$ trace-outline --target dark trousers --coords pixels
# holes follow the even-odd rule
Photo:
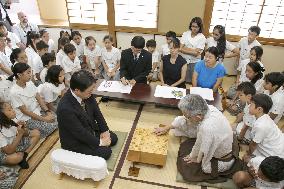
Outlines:
[[[98,156],[104,158],[105,160],[109,159],[112,153],[111,146],[113,146],[117,143],[118,139],[116,134],[111,131],[108,132],[110,132],[111,142],[110,146],[100,146],[96,149],[95,150],[86,146],[80,148],[80,152],[78,153],[81,153],[89,155]],[[99,137],[98,135],[97,137]]]

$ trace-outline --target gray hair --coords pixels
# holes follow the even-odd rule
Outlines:
[[[191,94],[189,94],[187,95],[181,99],[178,105],[178,108],[185,114],[194,116],[198,115],[202,115],[203,116],[207,113],[208,109],[208,106],[205,100],[199,95]]]

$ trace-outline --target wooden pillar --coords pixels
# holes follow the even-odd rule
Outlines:
[[[210,30],[210,24],[212,16],[213,8],[214,4],[214,0],[206,0],[205,8],[204,12],[203,21],[204,30],[203,33],[207,38],[209,34],[210,33],[209,28]]]
[[[109,34],[113,37],[114,41],[114,45],[116,48],[117,44],[116,38],[115,23],[115,15],[114,0],[106,0],[107,4],[107,12],[108,28]]]

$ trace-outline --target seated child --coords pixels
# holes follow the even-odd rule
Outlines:
[[[0,102],[0,125],[1,129],[0,134],[0,160],[1,164],[8,165],[20,165],[21,168],[25,169],[30,168],[26,160],[28,153],[32,150],[39,140],[40,136],[40,132],[37,129],[29,130],[26,127],[25,122],[20,122],[16,123],[12,120],[16,118],[16,114],[15,112],[9,103],[4,102]]]
[[[82,36],[79,31],[73,31],[71,34],[71,39],[73,39],[69,42],[72,44],[73,44],[76,49],[76,56],[79,58],[80,62],[83,62],[84,48],[85,44],[83,40],[82,41]]]
[[[6,36],[5,38],[4,34],[0,33],[0,73],[1,75],[5,75],[8,76],[12,74],[12,72],[10,68],[12,64],[11,63],[9,58],[6,52],[5,53],[6,41]]]
[[[85,38],[85,43],[86,45],[84,49],[84,54],[86,57],[86,66],[88,69],[93,71],[98,78],[99,78],[101,74],[101,70],[100,65],[101,64],[100,60],[101,54],[101,50],[99,46],[97,44],[96,46],[96,41],[94,37],[90,36],[89,36]]]
[[[270,156],[265,158],[261,157],[256,157],[250,160],[249,164],[248,162],[248,167],[249,167],[248,171],[240,171],[234,174],[233,179],[234,183],[240,188],[251,187],[259,189],[279,189],[284,187],[284,159],[277,156]]]
[[[55,46],[55,44],[53,40],[49,37],[49,32],[45,29],[43,29],[39,31],[40,36],[43,41],[47,44],[48,44],[49,48],[48,46],[48,53],[56,54],[55,53],[55,49],[56,51]]]
[[[66,37],[62,37],[59,41],[59,47],[58,51],[56,55],[56,65],[60,65],[61,67],[62,63],[63,57],[67,55],[65,54],[64,50],[64,46],[69,43],[70,43],[70,40]]]
[[[44,53],[46,54],[42,55],[41,59],[43,64],[43,68],[44,67],[40,73],[40,79],[43,84],[45,82],[45,78],[47,73],[47,70],[53,65],[55,65],[55,58],[54,54],[50,53]]]
[[[43,68],[43,63],[41,59],[41,58],[44,54],[48,52],[48,46],[45,42],[41,40],[42,41],[37,42],[36,45],[37,53],[38,53],[37,55],[33,57],[33,64],[32,69],[33,67],[33,73],[36,77],[37,80],[40,81],[40,72],[43,70],[44,66]]]
[[[66,55],[66,56],[63,57],[62,63],[61,65],[65,73],[65,79],[68,86],[69,84],[69,82],[73,73],[81,69],[80,61],[78,57],[76,55],[76,49],[74,45],[70,43],[69,43],[64,46],[64,51]]]
[[[54,112],[56,111],[58,103],[60,99],[64,94],[66,90],[65,91],[64,76],[64,71],[62,67],[58,65],[53,65],[48,69],[47,74],[45,79],[45,83],[39,85],[38,90],[39,93],[42,98],[45,102],[49,110],[53,111]]]
[[[104,46],[101,50],[101,54],[102,62],[104,70],[103,69],[102,76],[107,80],[120,80],[120,70],[119,72],[120,64],[121,54],[118,48],[113,47],[113,37],[109,35],[106,35],[103,39],[103,40],[105,47]]]
[[[172,41],[173,38],[176,38],[176,33],[172,31],[168,31],[166,34],[166,44],[162,45],[162,57],[166,55],[170,54],[170,45]]]
[[[27,64],[17,64],[12,67],[13,75],[8,78],[12,82],[15,76],[16,80],[10,90],[11,105],[12,105],[16,112],[16,119],[20,121],[25,121],[29,129],[36,129],[40,130],[41,136],[43,138],[51,134],[57,127],[57,123],[53,115],[48,108],[38,93],[37,89],[31,80],[31,67]]]
[[[239,85],[238,85],[237,89],[241,103],[245,104],[245,108],[244,108],[243,112],[238,115],[236,120],[235,122],[237,125],[236,129],[236,133],[238,137],[238,141],[239,140],[244,143],[249,144],[252,138],[251,134],[251,130],[253,125],[255,121],[255,117],[249,113],[249,109],[252,97],[253,96],[255,95],[256,91],[254,85],[250,82],[244,82]]]
[[[68,31],[61,30],[60,33],[59,37],[60,36],[58,39],[58,45],[57,52],[62,48],[63,50],[64,45],[63,47],[60,47],[60,42],[61,38],[68,38],[66,39],[71,40],[71,37],[69,33],[68,32]]]
[[[158,75],[159,77],[159,70],[160,62],[159,58],[160,56],[158,51],[156,51],[156,41],[153,39],[151,39],[146,42],[146,47],[149,53],[150,52],[152,55],[152,69],[150,73],[147,77],[147,78],[149,82],[154,81],[155,81],[159,80]]]
[[[272,108],[270,110],[269,115],[274,121],[276,125],[280,120],[284,112],[284,93],[283,86],[282,86],[284,83],[284,76],[282,73],[278,72],[272,72],[264,76],[265,83],[264,84],[264,89],[266,90],[264,93],[270,96],[272,100],[273,104]]]
[[[252,128],[251,132],[252,136],[252,140],[249,145],[249,149],[246,155],[244,155],[244,160],[247,164],[251,158],[257,156],[265,157],[274,156],[278,156],[284,159],[284,136],[278,127],[274,122],[269,116],[268,114],[273,104],[271,99],[268,95],[262,94],[257,94],[252,97],[251,103],[249,109],[249,113],[255,116],[256,120]]]
[[[26,63],[27,65],[28,61],[28,58],[26,54],[25,50],[18,48],[14,48],[16,49],[13,49],[11,54],[10,56],[10,60],[13,65],[15,65],[17,63]]]

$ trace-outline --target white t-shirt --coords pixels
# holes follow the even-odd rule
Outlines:
[[[241,131],[245,124],[246,125],[249,127],[244,136],[246,138],[244,139],[250,140],[252,139],[251,132],[251,130],[256,119],[254,115],[252,115],[249,113],[249,109],[250,105],[246,103],[246,105],[243,111],[244,112],[243,117],[243,121],[238,124],[236,130],[239,135]]]
[[[28,58],[28,64],[33,70],[33,57],[38,56],[39,56],[35,50],[31,47],[30,46],[26,48],[25,51]]]
[[[10,88],[12,87],[13,83],[14,82],[12,82],[8,80],[7,81],[7,76],[5,75],[0,75],[0,99],[5,102],[9,102],[10,101],[10,97],[9,92],[10,94]]]
[[[64,56],[67,56],[63,50],[64,49],[60,49],[56,55],[56,65],[60,65],[61,66],[62,65],[62,61]]]
[[[201,33],[199,33],[194,37],[191,36],[191,30],[184,32],[181,39],[181,44],[183,44],[188,48],[194,48],[201,49],[203,50],[205,46],[206,40],[205,36]],[[201,57],[202,56],[195,57],[191,55],[182,53],[183,59],[184,57],[188,64],[189,63],[195,63],[199,61]]]
[[[45,83],[45,78],[47,74],[48,68],[44,67],[40,73],[40,79],[42,83]]]
[[[241,61],[249,58],[251,48],[255,46],[261,46],[261,44],[256,40],[255,40],[250,44],[248,44],[248,38],[246,37],[242,37],[237,46],[240,50],[240,58],[239,62],[241,62]]]
[[[92,69],[95,69],[95,64],[96,58],[100,57],[101,55],[101,50],[99,46],[97,44],[94,50],[90,50],[89,48],[85,46],[84,49],[84,55],[89,59],[90,63]]]
[[[274,120],[275,124],[277,124],[280,120],[281,119],[284,112],[284,91],[283,87],[280,87],[279,89],[272,94],[270,95],[268,91],[263,92],[271,97],[271,98],[273,102],[273,105],[271,109],[270,110],[271,113],[276,114],[277,114],[277,116]]]
[[[11,40],[11,44],[13,49],[18,48],[20,47],[16,46],[18,45],[16,44],[21,42],[18,36],[14,33],[8,31],[7,37]]]
[[[257,179],[255,180],[256,184],[256,188],[261,189],[279,189],[284,187],[284,180],[279,183],[265,181],[260,179]],[[255,170],[257,173],[259,169],[259,167],[261,163],[265,158],[263,157],[255,157],[253,158],[249,161],[248,166],[252,166]]]
[[[42,115],[40,113],[41,108],[40,108],[39,104],[36,99],[37,89],[35,85],[34,85],[32,81],[30,81],[26,83],[26,87],[24,88],[21,87],[15,83],[11,88],[10,92],[11,98],[11,103],[16,112],[16,119],[20,121],[26,121],[32,118],[22,113],[19,108],[20,107],[24,105],[27,109],[29,111],[34,113],[38,115]]]
[[[48,44],[49,48],[48,46],[48,52],[51,53],[51,51],[54,51],[55,53],[56,49],[55,44],[53,40],[51,39],[49,39]]]
[[[78,57],[76,56],[74,60],[74,63],[67,55],[63,57],[62,63],[61,65],[65,73],[65,78],[68,82],[70,80],[73,73],[81,69],[80,61]]]
[[[263,79],[259,79],[259,81],[258,79],[254,85],[256,89],[256,93],[258,94],[259,93],[263,93],[264,91],[264,87],[263,86],[265,81]]]
[[[6,146],[11,144],[16,137],[17,133],[17,127],[13,126],[12,126],[8,128],[4,127],[2,127],[0,134],[0,148],[2,148]]]
[[[278,127],[274,122],[269,116],[268,114],[264,114],[256,120],[251,132],[252,134],[253,139],[252,139],[256,144],[257,142],[257,147],[253,154],[257,156],[267,157],[270,156],[278,156],[282,158],[284,158],[284,135]]]
[[[79,45],[78,45],[72,40],[69,42],[74,45],[76,49],[76,56],[80,57],[80,56],[84,55],[84,50],[85,44],[82,39]]]
[[[104,46],[101,50],[101,55],[102,59],[106,64],[108,66],[109,70],[110,71],[115,68],[115,67],[119,62],[121,58],[121,54],[119,50],[120,49],[118,49],[114,47],[113,46],[110,52],[107,51],[107,50]]]
[[[12,63],[11,63],[8,55],[3,52],[0,51],[0,65],[1,63],[4,67],[9,68],[11,69]],[[6,73],[0,69],[0,75],[5,75],[9,76],[10,75]]]
[[[165,44],[161,46],[162,50],[162,55],[164,56],[170,54],[170,52],[169,45],[167,44]]]
[[[47,82],[44,83],[39,85],[38,88],[38,92],[42,98],[46,103],[50,103],[56,101],[58,97],[65,88],[64,82],[56,87],[54,84]]]
[[[42,71],[44,67],[43,68],[43,63],[40,56],[37,54],[35,54],[32,61],[33,64],[32,69],[33,67],[33,72],[34,74],[38,74]]]

